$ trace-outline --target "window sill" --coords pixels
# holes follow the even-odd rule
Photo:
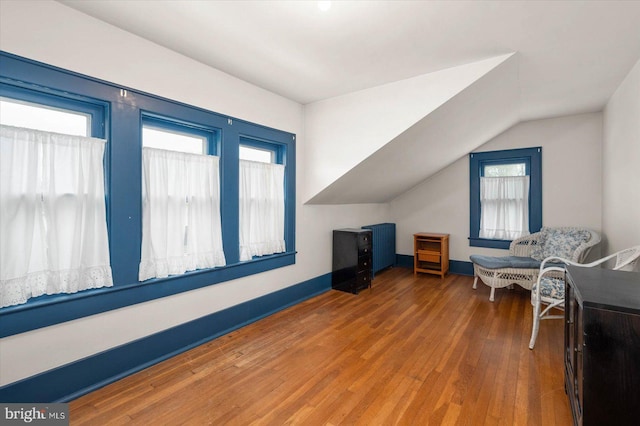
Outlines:
[[[469,245],[473,247],[481,247],[499,249],[506,249],[508,250],[512,241],[510,240],[502,240],[479,238],[473,238],[469,237]]]
[[[62,294],[36,297],[23,304],[0,309],[0,338],[104,312],[173,295],[192,290],[294,264],[296,252],[286,252],[273,255],[264,256],[250,260],[212,269],[194,271],[179,275],[129,284],[84,291],[72,294]]]

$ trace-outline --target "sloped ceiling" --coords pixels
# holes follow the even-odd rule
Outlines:
[[[473,147],[468,143],[488,135],[479,125],[492,129],[496,127],[496,117],[500,129],[513,123],[518,107],[517,64],[516,55],[511,54],[472,63],[305,105],[306,168],[305,172],[308,203],[348,203],[385,202],[410,188]],[[471,129],[475,132],[470,141],[449,139],[464,129]],[[478,123],[480,116],[485,121]]]
[[[66,5],[218,69],[305,105],[306,111],[304,143],[305,201],[315,203],[383,202],[394,198],[519,121],[601,110],[618,85],[640,57],[640,2],[628,1],[454,1],[334,1],[329,12],[319,12],[315,1],[163,1],[59,0]],[[336,164],[317,159],[327,135],[313,125],[332,115],[320,107],[325,100],[339,106],[341,97],[358,91],[365,96],[390,83],[437,74],[444,75],[484,60],[488,61],[518,53],[462,90],[454,83],[449,89],[457,94],[431,111],[420,106],[402,119],[390,120],[378,128],[386,140],[371,138],[332,151]],[[356,123],[342,123],[334,118],[334,138],[340,138],[339,131]],[[366,100],[359,106],[350,105],[349,110],[368,111]],[[367,124],[349,130],[367,135]]]
[[[308,201],[312,204],[336,204],[388,202],[452,163],[518,122],[519,88],[517,78],[517,56],[499,57],[499,63],[418,121],[349,170]],[[389,99],[389,108],[393,109],[395,105],[393,99]]]

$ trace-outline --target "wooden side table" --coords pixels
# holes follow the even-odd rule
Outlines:
[[[449,270],[449,234],[433,233],[416,233],[414,236],[414,276],[419,272],[439,275],[442,279]]]

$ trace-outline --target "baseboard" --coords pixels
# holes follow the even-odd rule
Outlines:
[[[331,290],[331,274],[329,273],[284,289],[226,309],[103,352],[10,384],[0,387],[0,401],[7,403],[18,402],[44,403],[49,402],[67,402],[202,344],[279,311],[327,291]]]
[[[473,276],[474,274],[473,263],[469,261],[450,260],[449,265],[451,273],[459,275]]]
[[[474,276],[473,266],[472,262],[467,261],[449,260],[449,272],[454,274],[461,275]],[[410,255],[396,254],[396,266],[410,268],[412,269],[414,265],[414,257]]]
[[[413,269],[414,265],[414,257],[409,255],[397,254],[396,255],[396,266],[401,267],[409,268]]]

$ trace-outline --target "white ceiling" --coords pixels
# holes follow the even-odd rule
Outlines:
[[[636,61],[640,58],[640,2],[556,1],[499,2],[479,1],[334,1],[329,12],[320,12],[315,1],[166,1],[60,0],[64,4],[239,78],[303,104],[511,52],[518,52],[521,97],[520,116],[525,119],[600,110]]]

